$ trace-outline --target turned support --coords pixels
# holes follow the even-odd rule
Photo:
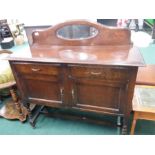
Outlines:
[[[120,134],[125,135],[129,134],[128,133],[128,127],[129,117],[125,116],[127,117],[124,116],[123,120],[122,129],[122,133]]]
[[[15,104],[16,108],[21,116],[23,117],[23,115],[21,105],[19,102],[15,89],[11,88],[10,91],[12,99]]]
[[[29,121],[30,125],[34,128],[35,128],[35,124],[33,120],[32,111],[31,113],[30,103],[29,103],[26,101],[23,102],[25,107],[26,107],[28,113]]]

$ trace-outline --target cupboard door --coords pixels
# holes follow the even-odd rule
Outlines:
[[[70,74],[69,78],[71,83],[71,87],[72,105],[73,108],[93,111],[97,111],[111,113],[117,113],[121,114],[122,110],[120,105],[125,103],[126,95],[128,87],[128,71],[127,69],[119,68],[112,68],[108,67],[102,68],[87,67],[89,68],[76,66],[71,66],[70,69]]]
[[[63,90],[64,92],[63,83],[63,76],[61,72],[61,66],[58,64],[52,64],[24,63],[17,63],[17,62],[10,65],[12,66],[14,73],[15,71],[15,75],[17,82],[17,84],[22,95],[22,98],[28,102],[47,105],[47,106],[58,107],[62,106],[63,100],[63,95],[64,97]]]

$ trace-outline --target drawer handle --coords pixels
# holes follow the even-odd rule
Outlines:
[[[35,72],[40,71],[40,69],[38,68],[32,68],[31,70]]]
[[[91,75],[101,75],[101,72],[91,72]]]
[[[64,94],[64,89],[62,88],[60,88],[61,98],[62,103],[63,102]]]
[[[74,89],[71,90],[72,97],[74,100]]]
[[[64,94],[64,89],[62,87],[60,90],[61,96],[65,95]]]

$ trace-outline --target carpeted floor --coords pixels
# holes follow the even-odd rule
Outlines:
[[[142,54],[146,64],[155,64],[155,44],[150,44],[150,46],[146,47],[144,47],[140,48],[140,50]]]
[[[89,123],[78,121],[66,120],[62,119],[45,117],[46,116],[41,115],[38,119],[37,121],[36,128],[34,129],[30,126],[28,122],[22,123],[16,120],[7,120],[3,118],[0,118],[0,135],[116,135],[120,132],[117,128],[117,127],[102,125],[100,125]],[[137,125],[135,130],[135,134],[144,135],[155,135],[155,122],[153,121],[148,121],[138,120]],[[138,43],[138,45],[140,48],[142,54],[146,63],[149,64],[155,64],[155,44],[151,44],[144,47],[140,47]],[[21,47],[16,48],[18,49],[13,49],[14,51],[19,52]],[[143,34],[145,40],[145,35],[147,35],[148,34]],[[114,119],[114,121],[116,121],[114,117],[110,119]],[[26,45],[24,45],[24,48],[26,48]],[[132,117],[131,115],[131,119],[132,121]]]
[[[0,121],[1,126],[0,129],[0,134],[11,135],[54,135],[116,135],[119,133],[118,129],[113,127],[105,126],[94,124],[79,121],[75,120],[77,121],[66,120],[57,118],[46,117],[42,115],[38,118],[37,122],[36,127],[37,128],[33,129],[28,122],[24,123],[23,124],[18,121],[13,121],[7,120],[2,118]]]
[[[0,130],[0,135],[119,135],[119,133],[120,129],[116,127],[108,125],[100,125],[92,123],[89,123],[77,120],[73,121],[74,120],[67,120],[58,118],[46,117],[44,115],[40,115],[38,119],[36,125],[36,129],[32,128],[28,122],[22,123],[17,120],[7,120],[3,118],[0,118],[0,125],[1,123]],[[155,123],[154,121],[150,121],[138,120],[137,125],[135,130],[135,134],[140,135],[155,135]],[[115,118],[111,118],[111,119],[116,120]],[[131,115],[131,119],[132,121],[132,117]],[[113,121],[114,123],[117,121]],[[130,124],[129,127],[130,129]]]

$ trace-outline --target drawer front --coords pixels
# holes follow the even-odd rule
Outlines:
[[[87,67],[79,66],[70,66],[70,73],[72,77],[81,78],[101,78],[105,80],[127,80],[129,76],[129,69],[124,67],[96,67],[92,66],[91,68],[91,66]]]
[[[36,74],[49,75],[56,75],[60,74],[60,65],[58,64],[51,64],[53,65],[46,64],[30,63],[14,63],[13,65],[17,72],[24,74],[33,74],[38,75]]]

